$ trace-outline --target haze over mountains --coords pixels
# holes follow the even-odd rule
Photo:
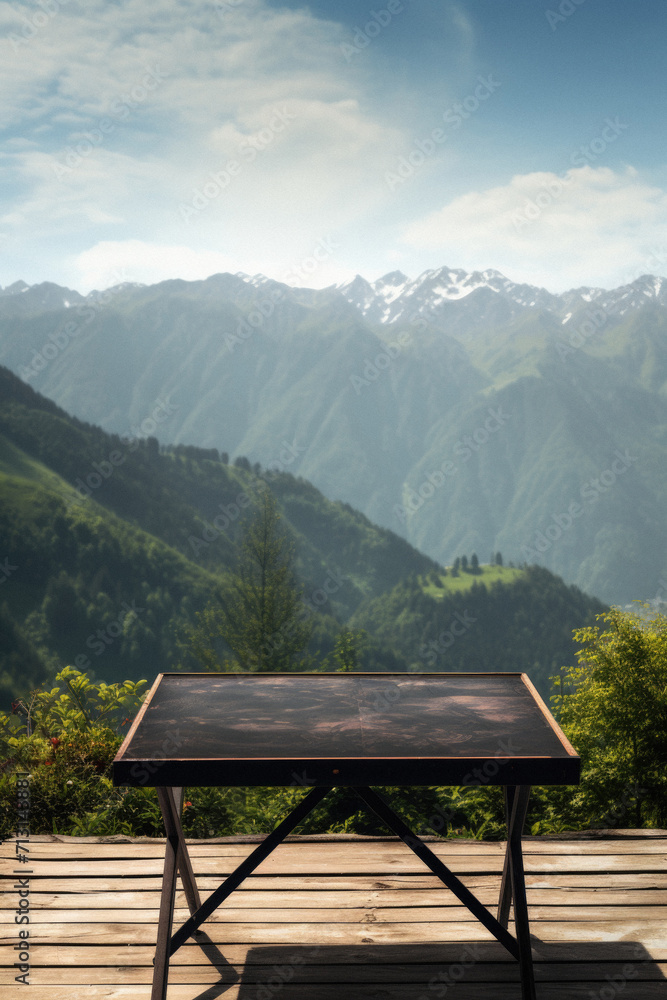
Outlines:
[[[74,415],[114,433],[212,447],[312,481],[328,498],[345,500],[443,564],[474,550],[483,562],[499,549],[507,561],[541,563],[602,600],[618,603],[661,596],[667,575],[666,475],[667,415],[667,279],[647,275],[613,291],[582,287],[559,295],[513,282],[494,270],[470,273],[443,267],[411,280],[397,271],[371,283],[362,278],[326,290],[295,289],[260,276],[221,274],[198,282],[170,281],[151,286],[124,284],[85,296],[49,283],[29,287],[19,282],[0,293],[0,362]]]
[[[73,418],[0,365],[0,657],[0,705],[6,705],[48,680],[67,663],[107,681],[148,678],[165,669],[202,668],[186,636],[199,611],[228,587],[246,525],[262,506],[260,496],[268,487],[276,501],[284,528],[294,543],[295,585],[299,594],[295,624],[310,622],[313,630],[306,649],[280,663],[294,668],[337,669],[336,642],[351,628],[357,666],[365,670],[526,670],[546,699],[551,677],[573,658],[572,630],[592,622],[604,605],[540,567],[468,566],[448,573],[392,532],[378,527],[346,504],[330,502],[309,483],[286,473],[268,473],[244,460],[231,465],[215,450],[186,445],[159,449],[155,437],[124,439]],[[267,640],[278,652],[282,648],[280,630]],[[220,659],[231,652],[221,642]]]

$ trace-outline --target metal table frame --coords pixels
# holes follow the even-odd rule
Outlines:
[[[530,795],[530,784],[504,784],[507,827],[507,843],[497,911],[495,916],[400,818],[380,795],[368,786],[355,785],[349,780],[324,785],[320,779],[291,812],[212,893],[202,904],[180,821],[184,788],[158,783],[155,777],[155,785],[167,835],[151,1000],[166,1000],[170,958],[217,908],[339,783],[351,788],[371,811],[377,815],[456,896],[519,963],[522,1000],[536,1000],[521,839]],[[179,929],[172,933],[177,871],[180,875],[191,916]],[[579,766],[577,755],[559,729],[539,696],[525,675],[520,675],[571,759],[567,764]],[[159,676],[114,762],[115,767],[130,742],[149,700],[163,675]],[[512,903],[514,907],[515,937],[507,930]],[[426,675],[386,675],[365,676],[406,678]],[[525,774],[525,767],[520,766],[518,774]],[[119,771],[121,784],[124,775]],[[239,785],[241,780],[229,783]]]

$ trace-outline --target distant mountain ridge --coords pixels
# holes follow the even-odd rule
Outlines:
[[[120,436],[150,424],[158,400],[170,400],[170,416],[149,431],[163,441],[213,447],[307,479],[330,498],[345,500],[440,563],[451,563],[457,554],[476,551],[483,559],[498,549],[515,562],[538,562],[603,600],[619,603],[656,597],[667,578],[667,454],[667,279],[648,275],[617,289],[578,288],[559,294],[512,281],[493,269],[473,273],[446,267],[427,271],[412,281],[397,270],[371,283],[361,277],[327,289],[293,288],[260,275],[220,274],[198,282],[172,280],[148,287],[127,282],[85,296],[49,283],[28,287],[18,282],[0,293],[0,362],[74,415]],[[631,456],[619,474],[618,454]]]
[[[522,309],[541,309],[564,320],[591,303],[607,314],[621,316],[651,300],[667,306],[667,279],[645,274],[629,284],[613,290],[585,287],[570,290],[559,295],[535,286],[514,283],[494,269],[472,272],[444,267],[424,272],[413,281],[399,271],[391,272],[371,283],[358,275],[352,281],[336,286],[346,298],[367,318],[374,322],[391,324],[420,314],[432,320],[438,316],[438,311],[449,304],[462,301],[475,293],[483,295],[486,290]]]
[[[155,437],[122,438],[76,420],[0,366],[0,584],[0,711],[36,686],[47,683],[53,672],[68,663],[108,681],[147,678],[175,667],[200,668],[178,636],[182,629],[217,592],[233,567],[244,520],[267,486],[276,498],[284,524],[294,539],[303,611],[314,625],[309,651],[314,669],[335,668],[332,654],[336,637],[347,622],[368,632],[359,666],[369,670],[526,669],[547,698],[550,676],[572,657],[571,630],[588,622],[603,605],[546,571],[474,566],[474,575],[454,577],[393,533],[378,527],[346,504],[328,502],[311,484],[283,472],[251,468],[246,458],[231,466],[218,452],[185,445],[161,452]],[[472,627],[453,652],[449,625],[456,614]]]
[[[486,289],[524,308],[536,308],[560,315],[592,303],[607,312],[622,315],[653,300],[667,306],[667,278],[648,274],[640,276],[630,283],[610,290],[592,286],[583,286],[558,294],[524,283],[515,283],[495,269],[471,272],[443,267],[425,271],[415,279],[411,279],[398,269],[371,282],[360,275],[349,281],[332,286],[330,290],[338,291],[365,317],[375,322],[392,323],[423,313],[430,316],[444,303],[461,301],[480,289]],[[53,308],[81,305],[87,300],[94,301],[106,293],[145,288],[144,283],[124,282],[83,295],[76,291],[48,282],[30,285],[20,280],[5,288],[0,287],[0,297],[15,297],[29,293],[30,307]],[[251,276],[239,272],[224,277],[239,279],[255,287],[278,284],[262,275]]]

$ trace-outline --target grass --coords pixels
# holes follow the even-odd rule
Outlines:
[[[56,486],[65,485],[62,479],[37,460],[33,459],[28,456],[2,435],[0,435],[0,473],[33,482],[37,482],[49,488]]]
[[[429,578],[421,578],[420,581],[423,592],[434,599],[441,599],[445,596],[457,592],[465,592],[471,589],[474,583],[481,583],[488,587],[497,582],[505,584],[511,584],[524,575],[524,570],[511,567],[492,565],[480,565],[480,573],[474,574],[460,569],[458,577],[451,577],[451,567],[447,567],[447,576],[438,575],[443,587],[440,587]]]

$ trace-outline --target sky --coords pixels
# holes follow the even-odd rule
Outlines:
[[[611,289],[647,273],[667,275],[667,151],[664,139],[667,8],[664,0],[394,0],[297,3],[273,0],[20,0],[0,3],[0,254],[0,283],[53,281],[84,293],[128,281],[197,280],[218,272],[260,273],[291,284],[322,288],[361,275],[372,281],[397,268],[413,279],[429,268],[497,269],[510,278],[559,291],[590,284]]]

